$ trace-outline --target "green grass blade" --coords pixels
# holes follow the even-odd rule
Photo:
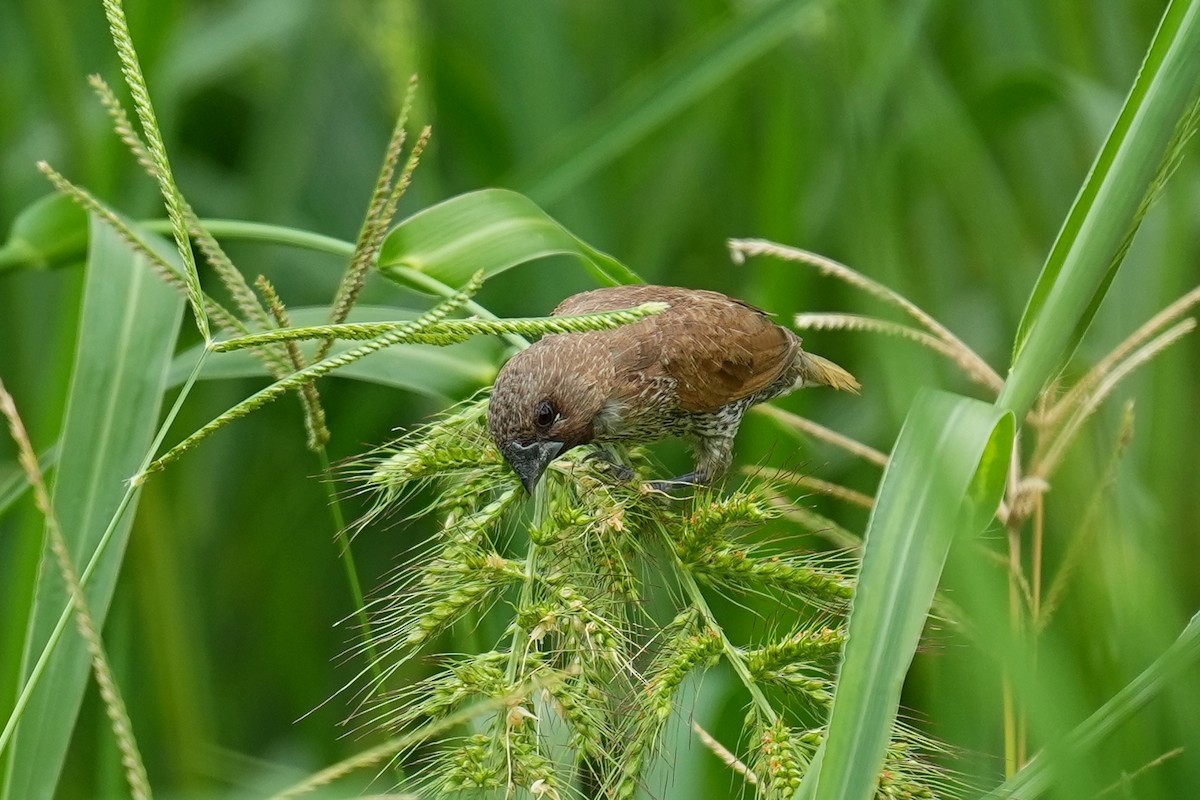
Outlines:
[[[502,346],[496,338],[477,337],[462,343],[441,347],[429,345],[399,345],[382,350],[331,373],[336,377],[357,379],[402,389],[441,400],[461,399],[492,382],[498,369]],[[199,378],[208,380],[248,377],[270,378],[262,363],[247,350],[208,353]],[[350,315],[350,322],[416,319],[420,313],[391,307],[359,305]],[[179,385],[188,377],[204,350],[203,345],[197,345],[176,357],[171,366],[169,386]],[[322,324],[328,319],[328,307],[297,308],[289,313],[295,326]],[[355,347],[355,341],[341,341],[330,350],[332,356]],[[302,343],[301,348],[310,359],[315,353],[315,343]]]
[[[0,465],[0,516],[4,515],[12,504],[21,498],[30,487],[27,476],[16,461]],[[44,474],[54,467],[57,462],[57,447],[52,447],[40,454],[38,462],[39,468]]]
[[[905,676],[917,646],[951,542],[958,531],[976,532],[994,512],[1003,488],[1014,435],[1013,417],[982,402],[940,392],[925,391],[914,402],[886,469],[867,528],[862,565],[849,622],[849,638],[837,684],[826,745],[819,770],[811,768],[797,795],[840,800],[865,800],[873,796],[895,720]]]
[[[553,255],[569,255],[578,258],[601,284],[610,285],[643,282],[634,272],[613,258],[591,247],[571,233],[525,196],[508,190],[486,189],[455,197],[417,213],[398,224],[388,235],[381,249],[379,265],[383,274],[408,286],[424,290],[404,278],[405,269],[416,270],[456,289],[466,284],[478,270],[489,277],[519,264]]]
[[[1045,751],[1010,779],[986,796],[986,800],[1005,800],[1010,797],[1030,800],[1048,789],[1053,778],[1056,756],[1064,751],[1077,755],[1093,748],[1163,690],[1171,681],[1200,660],[1200,614],[1196,614],[1171,646],[1137,677],[1070,733],[1062,745]]]
[[[561,142],[543,161],[515,177],[512,183],[543,204],[556,203],[605,166],[628,151],[652,131],[704,97],[755,60],[794,34],[805,19],[820,20],[825,12],[810,0],[782,0],[759,4],[746,16],[731,18],[728,22],[703,34],[618,95],[596,115],[563,136]]]
[[[124,495],[129,477],[138,471],[155,434],[167,370],[182,314],[183,298],[157,278],[140,257],[135,256],[106,225],[92,221],[87,274],[79,342],[53,489],[55,509],[77,566],[86,564]],[[89,661],[82,639],[73,629],[62,639],[16,727],[2,796],[11,800],[35,800],[53,797],[86,684]],[[26,671],[32,654],[41,651],[68,601],[64,585],[53,565],[43,567],[26,636]],[[87,586],[87,598],[98,626],[103,625],[115,585],[132,517],[127,513],[117,529],[112,544]]]
[[[1094,315],[1121,262],[1123,251],[1137,224],[1139,209],[1158,177],[1180,123],[1195,98],[1200,79],[1200,1],[1174,0],[1166,11],[1133,88],[1059,234],[1028,303],[1016,337],[1011,375],[999,402],[1022,418],[1044,385],[1071,355]]]

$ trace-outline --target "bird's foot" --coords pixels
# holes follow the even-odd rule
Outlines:
[[[651,481],[646,484],[653,491],[668,494],[683,487],[689,487],[694,489],[705,488],[711,483],[711,479],[705,474],[698,472],[692,472],[667,480]]]
[[[597,449],[585,456],[585,461],[597,461],[620,482],[628,482],[634,480],[636,473],[632,468],[618,461],[614,454],[604,449]]]

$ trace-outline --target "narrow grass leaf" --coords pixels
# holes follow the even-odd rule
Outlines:
[[[1039,392],[1074,351],[1118,269],[1129,242],[1145,210],[1144,199],[1152,192],[1170,153],[1181,119],[1186,118],[1200,83],[1200,1],[1174,0],[1165,12],[1138,77],[1057,238],[1028,303],[1015,341],[1012,371],[999,402],[1022,418]]]
[[[61,440],[53,493],[54,506],[77,567],[87,563],[125,493],[128,478],[138,470],[155,432],[170,359],[182,314],[183,302],[178,293],[155,276],[142,257],[134,255],[111,229],[93,218],[79,342]],[[12,800],[36,800],[53,797],[85,688],[90,662],[82,639],[73,629],[62,639],[20,719],[13,738],[2,797]],[[25,669],[42,649],[68,601],[65,587],[47,552],[26,633]],[[98,628],[102,626],[111,600],[132,519],[131,511],[120,522],[111,545],[89,582],[85,591]]]
[[[887,466],[865,536],[863,563],[849,621],[849,638],[833,704],[829,729],[820,768],[811,768],[797,795],[842,800],[865,800],[873,796],[897,714],[902,686],[923,629],[950,545],[958,531],[976,531],[993,514],[1001,496],[1014,434],[1013,417],[974,399],[926,390],[914,402]]]
[[[417,213],[398,224],[388,235],[381,249],[379,267],[383,274],[407,286],[427,291],[404,277],[405,269],[422,273],[456,289],[466,284],[476,272],[482,271],[486,278],[525,262],[553,255],[576,256],[601,285],[614,285],[643,282],[639,276],[614,258],[593,248],[575,236],[524,195],[501,189],[486,189],[455,197]]]

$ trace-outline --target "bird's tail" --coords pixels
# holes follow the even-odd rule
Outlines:
[[[859,394],[861,388],[859,382],[848,371],[831,361],[820,356],[802,351],[801,356],[805,383],[823,385],[839,390]]]

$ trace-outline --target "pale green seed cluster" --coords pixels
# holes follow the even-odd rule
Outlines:
[[[760,796],[772,800],[787,800],[794,795],[815,752],[820,738],[806,732],[799,732],[777,722],[763,727],[759,735],[755,766],[755,772],[760,782]]]
[[[628,798],[655,789],[645,785],[646,768],[657,759],[663,731],[674,714],[686,713],[688,679],[725,661],[751,699],[743,754],[721,756],[752,776],[761,797],[791,797],[821,740],[845,633],[845,612],[853,585],[845,559],[780,553],[769,546],[778,515],[766,498],[750,490],[674,500],[615,476],[605,463],[579,450],[551,464],[532,503],[496,451],[486,432],[486,399],[476,399],[366,458],[352,470],[377,500],[368,519],[390,514],[422,488],[436,498],[417,514],[436,515],[442,527],[398,571],[374,602],[373,648],[379,657],[363,708],[364,725],[399,733],[465,714],[469,720],[440,744],[409,754],[411,786],[432,797],[475,792],[527,796]],[[706,596],[728,592],[777,598],[785,630],[772,632],[773,621],[752,637],[725,626]],[[919,759],[915,737],[901,730],[889,755],[888,796],[947,784],[935,769]],[[416,657],[432,652],[449,627],[481,640],[483,652],[433,660],[434,673],[413,683],[401,677],[427,668]],[[642,474],[655,474],[639,453],[631,465]]]
[[[852,596],[853,590],[847,577],[804,556],[760,555],[737,535],[738,530],[760,525],[778,516],[778,512],[762,498],[739,492],[725,498],[717,498],[695,509],[675,542],[677,555],[703,581],[736,589],[744,589],[756,586],[780,591],[805,600],[819,607],[840,607]]]

